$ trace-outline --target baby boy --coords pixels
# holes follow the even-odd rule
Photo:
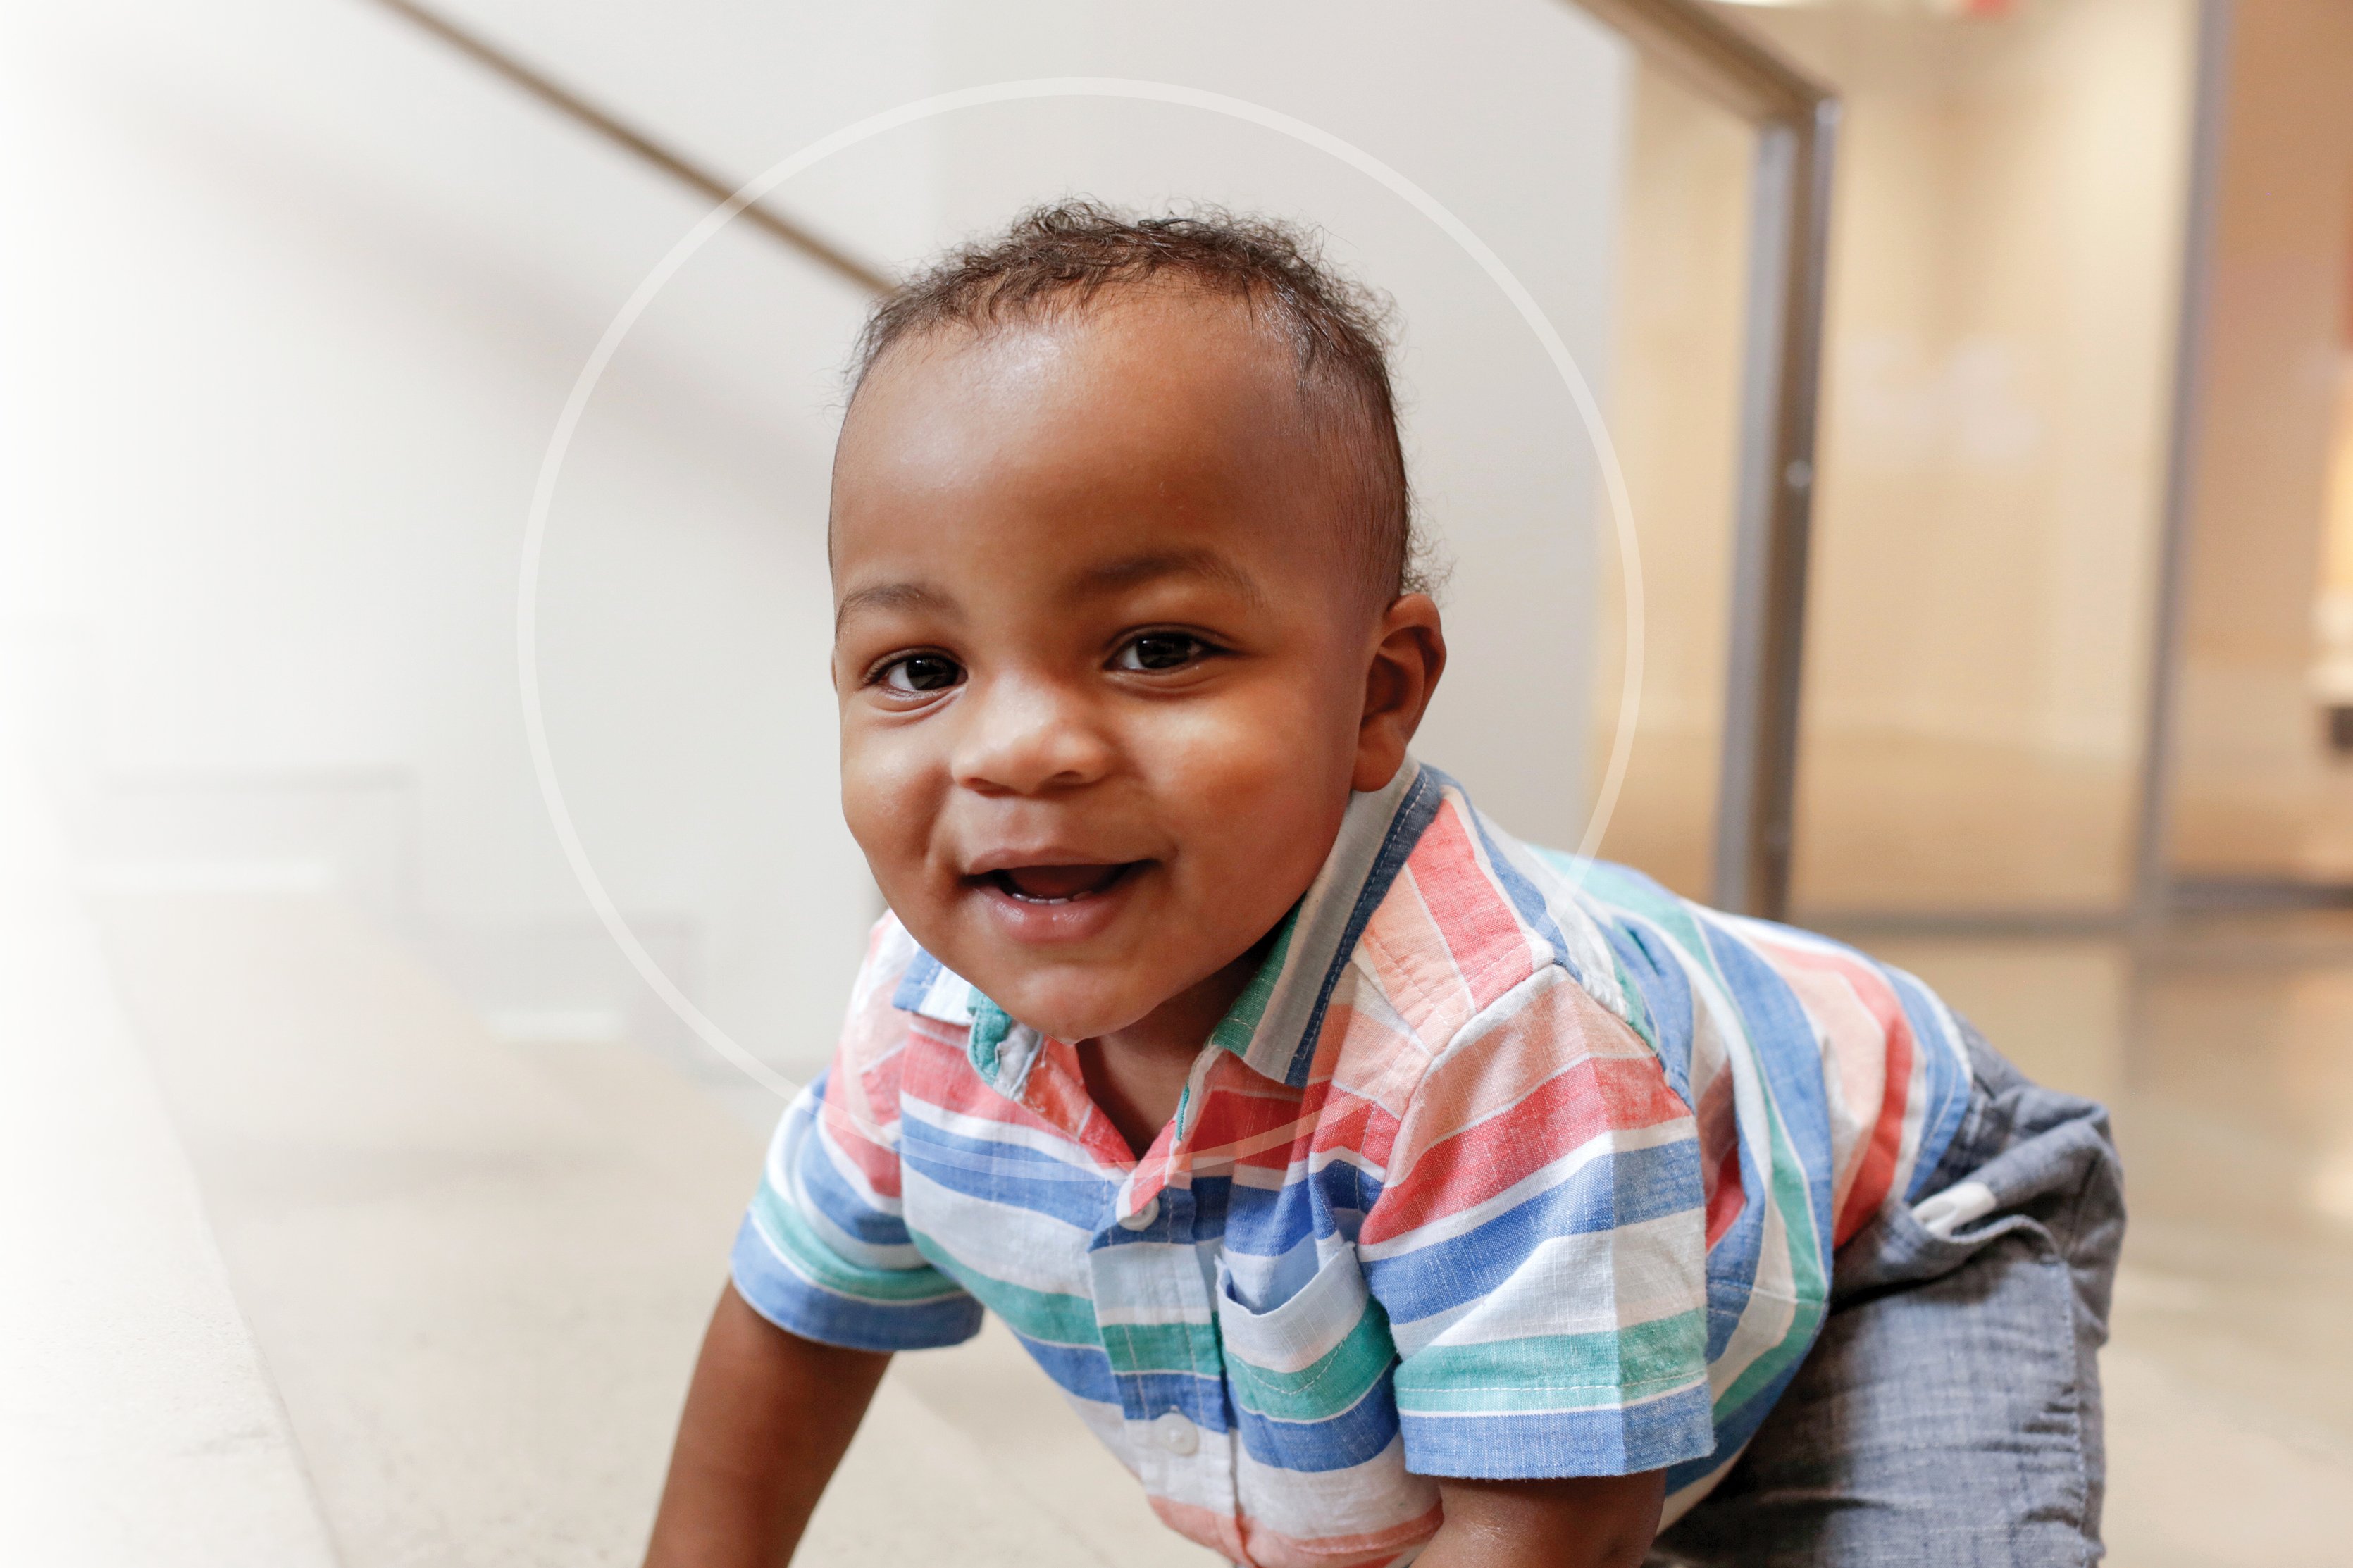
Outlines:
[[[2095,1365],[2123,1211],[2102,1112],[2025,1082],[1919,983],[1822,938],[1694,908],[1633,873],[1518,843],[1408,749],[1446,663],[1440,612],[1418,582],[1405,469],[1377,316],[1284,229],[1219,216],[1138,220],[1077,203],[1037,213],[904,287],[871,321],[836,459],[830,530],[845,813],[892,910],[874,932],[833,1065],[784,1116],[694,1376],[649,1561],[663,1568],[785,1563],[893,1352],[960,1342],[995,1310],[1179,1532],[1245,1564],[2077,1563],[2096,1556],[2102,1447]]]

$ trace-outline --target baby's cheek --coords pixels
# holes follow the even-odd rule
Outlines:
[[[1270,906],[1277,916],[1305,890],[1328,852],[1349,797],[1345,773],[1312,735],[1293,729],[1287,744],[1271,735],[1256,735],[1208,761],[1185,792],[1190,848],[1198,865],[1209,875],[1216,916],[1232,915],[1246,925]]]
[[[843,818],[887,893],[893,883],[920,868],[937,805],[937,793],[927,782],[931,771],[912,748],[845,737],[841,778]]]
[[[1179,772],[1198,789],[1211,784],[1229,799],[1282,795],[1292,789],[1314,795],[1334,776],[1341,758],[1352,754],[1360,704],[1337,677],[1302,659],[1287,659],[1253,670],[1250,679],[1221,687],[1211,700],[1176,706],[1150,715],[1132,748],[1147,770]]]
[[[1292,700],[1267,705],[1258,713],[1231,716],[1243,721],[1228,723],[1208,744],[1198,748],[1196,777],[1210,784],[1208,793],[1224,805],[1216,815],[1236,828],[1280,835],[1282,824],[1318,815],[1336,794],[1345,798],[1345,763],[1353,753],[1353,724],[1294,696]]]

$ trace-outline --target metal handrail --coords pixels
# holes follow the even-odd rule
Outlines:
[[[409,21],[581,125],[621,147],[665,174],[722,205],[733,199],[736,187],[520,60],[486,39],[414,0],[374,0],[378,5]],[[764,205],[754,201],[740,208],[739,218],[867,292],[888,294],[895,285],[887,273]]]

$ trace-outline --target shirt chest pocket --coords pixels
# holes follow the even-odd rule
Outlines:
[[[1389,1373],[1397,1360],[1385,1313],[1370,1297],[1353,1248],[1344,1246],[1319,1261],[1311,1279],[1261,1311],[1246,1305],[1227,1258],[1219,1262],[1216,1310],[1240,1435],[1251,1458],[1289,1471],[1324,1472],[1358,1465],[1383,1453],[1398,1430]]]

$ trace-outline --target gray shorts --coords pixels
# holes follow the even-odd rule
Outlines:
[[[1716,1489],[1660,1538],[1648,1562],[1655,1568],[1712,1568],[1715,1564],[1801,1565],[2076,1565],[2096,1562],[2105,1475],[2102,1408],[2096,1364],[2125,1221],[2120,1169],[2103,1107],[2031,1083],[1970,1030],[1974,1086],[1968,1113],[1928,1191],[1960,1189],[1959,1200],[1891,1208],[1836,1253],[1832,1308],[1820,1340],[1742,1458]]]

